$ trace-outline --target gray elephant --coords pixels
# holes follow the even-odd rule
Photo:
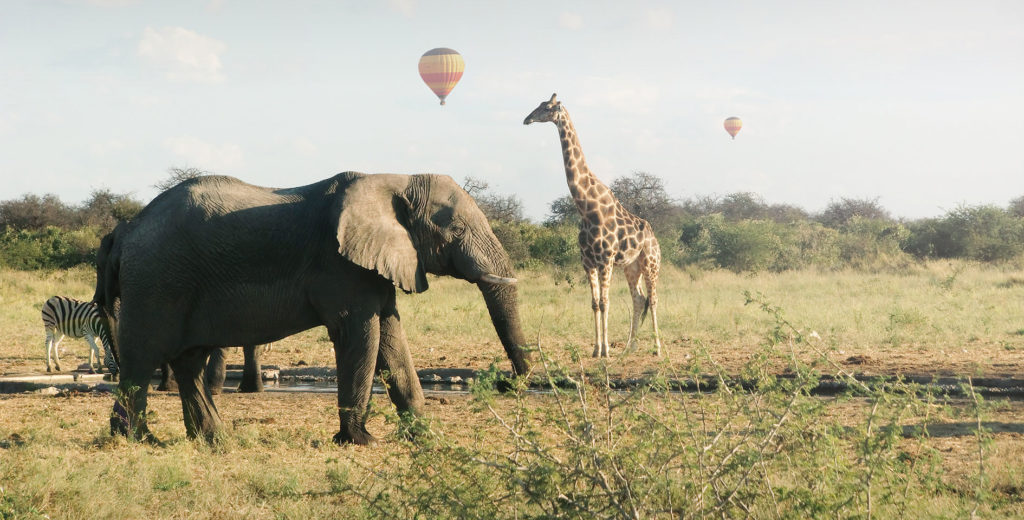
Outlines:
[[[518,310],[517,293],[511,262],[473,199],[448,176],[430,175],[363,174],[347,172],[307,186],[279,190],[253,186],[230,177],[208,176],[188,180],[158,195],[133,221],[119,225],[101,244],[95,300],[110,315],[115,316],[121,367],[120,393],[111,420],[112,431],[153,439],[145,423],[149,379],[161,362],[170,362],[176,377],[188,436],[213,441],[224,427],[203,374],[212,349],[230,346],[264,344],[322,324],[335,346],[340,427],[334,442],[368,444],[375,440],[364,426],[374,374],[386,374],[389,397],[400,412],[417,414],[424,400],[396,306],[396,286],[406,292],[424,292],[428,287],[427,273],[457,277],[478,285],[515,374],[527,374],[529,359]]]

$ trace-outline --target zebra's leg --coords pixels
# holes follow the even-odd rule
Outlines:
[[[221,394],[226,377],[226,368],[225,349],[221,348],[213,348],[210,353],[209,360],[206,366],[205,382],[212,395],[216,395]]]
[[[187,350],[177,358],[170,362],[178,385],[187,434],[189,438],[200,438],[211,443],[216,441],[223,433],[223,424],[215,405],[210,390],[205,381],[205,372],[211,349],[204,347],[196,347]]]
[[[243,347],[244,361],[243,375],[238,390],[239,392],[248,393],[262,392],[264,390],[262,378],[261,362],[260,358],[265,346],[261,345],[257,346],[249,345]]]
[[[53,358],[55,366],[56,371],[62,371],[60,366],[59,353],[59,348],[60,344],[64,338],[64,334],[60,334],[52,345],[53,354]]]
[[[45,331],[45,344],[44,344],[46,351],[46,372],[48,373],[52,372],[53,368],[52,359],[52,353],[54,344],[54,340],[53,333],[50,328],[47,327]],[[57,369],[59,372],[59,365]]]
[[[102,370],[100,363],[100,358],[101,360],[99,349],[92,334],[87,333],[82,335],[89,345],[90,345],[88,367],[89,365],[88,373],[94,374],[98,371],[94,367],[94,363],[98,369]]]

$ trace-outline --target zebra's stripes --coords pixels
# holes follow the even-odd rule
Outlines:
[[[90,345],[89,366],[90,373],[96,373],[92,366],[95,360],[96,368],[101,370],[99,349],[94,338],[99,338],[104,348],[104,362],[111,374],[116,374],[118,370],[113,343],[108,323],[95,304],[61,296],[54,296],[45,302],[42,309],[42,319],[46,336],[46,358],[47,372],[51,372],[51,354],[57,371],[61,371],[58,351],[58,347],[65,335],[74,338],[85,338]]]

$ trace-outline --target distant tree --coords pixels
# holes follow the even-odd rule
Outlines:
[[[803,209],[797,206],[788,204],[771,204],[765,208],[765,217],[779,223],[789,223],[793,222],[804,221],[808,219],[808,213]]]
[[[721,213],[726,220],[731,221],[735,221],[753,219],[761,220],[765,218],[768,206],[764,201],[762,197],[752,192],[735,192],[724,197],[717,203],[717,212]]]
[[[1008,207],[1008,211],[1012,216],[1020,218],[1024,218],[1024,196],[1021,196],[1011,200]]]
[[[476,200],[477,204],[489,220],[511,223],[525,222],[522,202],[516,195],[498,195],[490,192],[489,183],[474,177],[468,176],[464,179],[463,188]]]
[[[878,220],[889,221],[893,220],[888,211],[881,207],[877,197],[873,199],[841,198],[837,200],[832,200],[816,219],[824,225],[833,228],[839,228],[855,217],[870,220]]]
[[[719,205],[721,200],[718,196],[704,195],[683,200],[679,205],[683,213],[693,217],[698,217],[710,215],[719,212]]]
[[[22,198],[0,202],[0,228],[16,230],[40,230],[50,226],[54,226],[67,229],[75,225],[76,221],[76,212],[74,208],[62,202],[57,195],[47,194],[42,197],[31,194],[25,194]]]
[[[650,222],[657,229],[665,227],[673,215],[679,213],[679,208],[665,190],[663,182],[661,178],[649,173],[641,171],[635,171],[630,175],[618,178],[612,182],[610,188],[616,197],[625,208],[634,214]]]
[[[143,209],[143,204],[127,194],[116,194],[108,190],[93,190],[90,196],[79,209],[79,217],[81,225],[96,226],[105,231],[112,230],[118,221],[129,221]]]
[[[211,174],[212,173],[198,168],[192,167],[181,168],[179,167],[173,167],[168,170],[168,176],[152,186],[162,192],[167,190],[186,180],[192,179],[197,177]]]
[[[580,217],[574,201],[570,195],[564,195],[552,201],[549,205],[549,211],[544,222],[545,225],[551,227],[563,225],[578,226],[580,221]]]

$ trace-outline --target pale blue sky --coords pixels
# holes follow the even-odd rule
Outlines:
[[[522,119],[554,91],[570,111],[592,170],[607,183],[638,169],[661,176],[673,197],[755,191],[771,202],[796,204],[815,212],[837,197],[876,197],[898,217],[936,216],[961,204],[1004,203],[1024,193],[1024,1],[602,2],[252,1],[0,1],[0,201],[31,193],[56,193],[67,202],[81,202],[91,189],[106,188],[148,201],[169,167],[196,167],[262,185],[284,187],[310,183],[341,171],[446,173],[461,181],[467,174],[489,181],[496,192],[519,194],[531,218],[542,219],[550,201],[567,193],[556,132],[551,124],[522,126]],[[466,73],[443,108],[417,75],[417,61],[424,51],[441,46],[457,49],[466,61]],[[745,127],[733,142],[721,127],[723,118],[741,116]]]

